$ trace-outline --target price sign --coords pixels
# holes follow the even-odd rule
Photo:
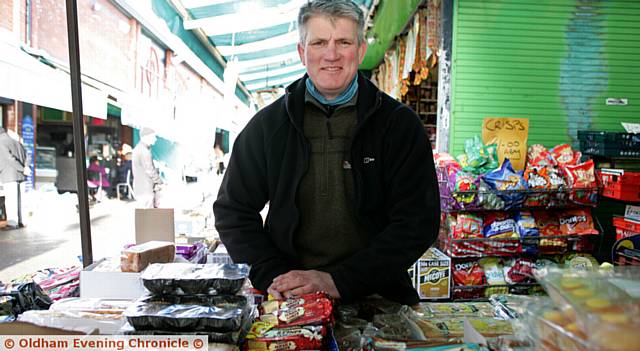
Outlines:
[[[529,122],[527,118],[515,118],[498,117],[494,118],[485,118],[483,122],[482,131],[482,138],[485,145],[497,143],[497,151],[500,164],[504,161],[505,157],[510,159],[513,166],[516,171],[523,170],[525,166],[527,151],[527,143]]]

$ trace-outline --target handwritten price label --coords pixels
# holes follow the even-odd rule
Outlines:
[[[505,157],[509,158],[515,170],[523,170],[526,162],[529,121],[527,118],[518,118],[499,117],[495,118],[485,118],[483,122],[482,131],[483,144],[497,144],[497,152],[501,165]]]

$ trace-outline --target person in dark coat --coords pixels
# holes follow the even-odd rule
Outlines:
[[[25,150],[22,144],[8,135],[4,128],[0,127],[0,182],[3,186],[5,197],[5,203],[7,214],[7,221],[9,226],[16,227],[24,227],[22,219],[22,195],[21,183],[25,180],[25,173],[29,172],[26,163],[27,158]]]
[[[419,299],[406,270],[437,240],[440,210],[436,173],[430,144],[419,117],[411,109],[380,91],[357,70],[366,52],[363,12],[351,0],[316,0],[303,4],[298,17],[300,40],[297,49],[308,74],[287,87],[285,95],[257,113],[236,139],[217,199],[213,206],[216,228],[233,261],[251,264],[250,278],[254,286],[279,298],[320,291],[348,302],[375,294],[403,304],[414,305]],[[269,209],[265,222],[259,214],[268,202]]]

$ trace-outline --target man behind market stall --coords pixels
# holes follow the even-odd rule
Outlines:
[[[420,121],[413,111],[381,92],[357,70],[365,55],[364,20],[361,10],[349,0],[318,0],[308,2],[300,10],[298,19],[300,36],[298,51],[308,74],[287,87],[285,95],[256,114],[237,138],[214,208],[217,229],[234,262],[251,263],[251,280],[254,286],[279,298],[320,291],[348,302],[360,297],[377,294],[402,304],[416,304],[419,298],[406,271],[436,239],[439,225],[439,197],[431,148]],[[269,211],[264,225],[259,213],[268,201]]]

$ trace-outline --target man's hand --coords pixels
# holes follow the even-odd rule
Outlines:
[[[324,292],[334,298],[340,298],[340,295],[330,274],[329,273],[313,270],[302,271],[300,270],[294,270],[276,277],[267,291],[277,299],[286,298],[317,292]]]

